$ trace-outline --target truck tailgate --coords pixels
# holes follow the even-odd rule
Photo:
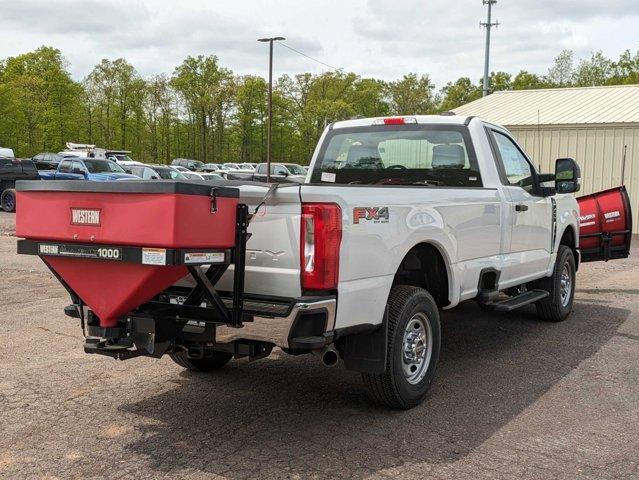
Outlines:
[[[249,226],[248,230],[250,237],[247,244],[245,291],[248,294],[295,298],[301,296],[300,273],[300,220],[301,214],[300,187],[296,184],[280,185],[259,209]],[[256,184],[242,185],[238,182],[240,190],[240,202],[248,205],[250,214],[254,211],[256,206],[262,202],[268,191],[268,185]],[[232,291],[232,266],[216,286],[220,291]],[[237,186],[230,181],[231,186]]]

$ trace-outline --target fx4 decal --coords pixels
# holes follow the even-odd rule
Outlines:
[[[389,207],[354,207],[353,210],[353,224],[360,224],[360,220],[373,221],[373,223],[388,223],[389,219]]]

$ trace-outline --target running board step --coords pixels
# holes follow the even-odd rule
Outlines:
[[[501,311],[508,312],[538,301],[549,296],[549,292],[537,289],[538,290],[533,290],[527,291],[521,294],[503,301],[492,303],[486,304],[491,307],[496,311]]]

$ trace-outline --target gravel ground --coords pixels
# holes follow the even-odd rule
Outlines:
[[[61,313],[69,298],[36,257],[16,256],[12,214],[0,213],[0,433],[0,478],[357,478],[567,478],[639,478],[639,255],[622,261],[584,265],[580,271],[574,312],[568,321],[556,325],[538,321],[531,307],[509,315],[483,313],[471,302],[443,315],[442,358],[435,382],[424,405],[407,412],[388,411],[372,404],[355,374],[341,368],[325,369],[314,356],[290,357],[280,352],[258,362],[235,361],[218,373],[201,375],[185,371],[167,359],[135,359],[124,362],[83,354],[80,327]]]

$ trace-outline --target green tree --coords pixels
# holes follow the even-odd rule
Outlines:
[[[436,110],[437,104],[437,99],[434,93],[435,86],[431,81],[428,75],[423,75],[419,77],[414,73],[409,73],[399,80],[388,84],[388,92],[391,114],[425,114],[432,113]]]
[[[512,79],[511,75],[507,73],[502,71],[496,72],[491,72],[489,79],[489,92],[491,93],[496,91],[511,90],[512,88]],[[483,78],[479,82],[479,86],[483,92]]]
[[[553,64],[550,68],[546,77],[546,81],[553,86],[563,87],[572,85],[574,73],[574,53],[570,50],[564,50],[554,59]]]
[[[522,69],[514,78],[512,81],[512,90],[521,90],[536,89],[545,88],[547,85],[542,78],[538,75],[529,72]]]
[[[613,69],[613,74],[609,81],[610,84],[639,84],[639,50],[636,51],[633,56],[629,49],[622,53],[617,61],[613,63],[612,67]]]
[[[59,50],[48,47],[40,47],[35,51],[9,58],[2,62],[0,81],[0,114],[4,120],[0,124],[0,143],[12,145],[18,155],[29,156],[40,150],[56,150],[62,148],[68,136],[75,135],[80,127],[79,116],[81,105],[81,88],[71,78],[67,70],[67,63]]]
[[[219,155],[223,148],[224,132],[230,111],[234,86],[232,72],[226,68],[220,67],[216,56],[201,56],[195,57],[187,57],[180,66],[175,69],[171,83],[183,98],[191,119],[196,123],[197,127],[199,151],[199,160],[207,162],[213,159],[209,156]],[[212,144],[215,139],[218,144]]]
[[[614,65],[612,61],[606,57],[600,51],[591,54],[591,58],[581,60],[577,66],[573,74],[573,84],[577,86],[599,86],[608,84],[614,73]]]
[[[254,76],[244,76],[237,80],[236,101],[236,130],[237,142],[239,146],[238,159],[243,162],[260,162],[264,158],[265,144],[263,132],[267,109],[267,83],[263,78]]]
[[[453,82],[449,82],[441,91],[443,99],[439,108],[440,111],[451,111],[460,106],[480,98],[482,94],[481,86],[475,85],[472,82],[469,77],[463,77]]]

